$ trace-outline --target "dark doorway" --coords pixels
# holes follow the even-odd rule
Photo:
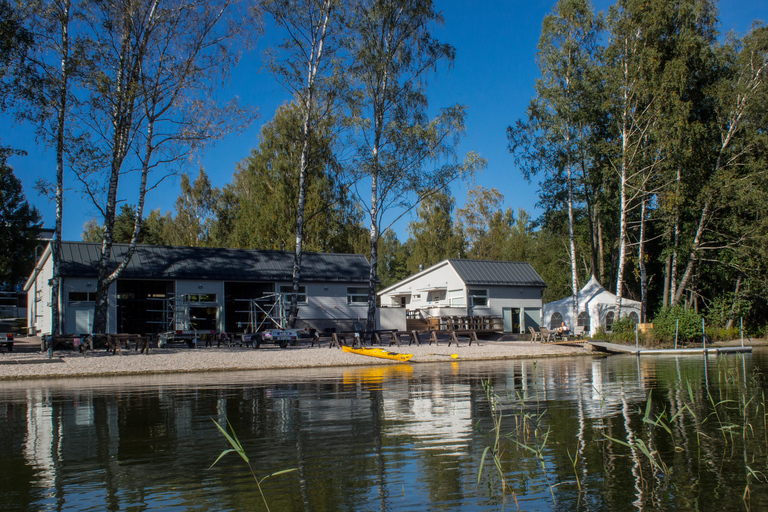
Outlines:
[[[249,321],[251,300],[261,298],[266,294],[274,293],[274,283],[225,282],[224,286],[225,294],[225,303],[224,307],[225,321],[225,328],[227,332],[244,332]]]
[[[124,280],[118,280],[116,284],[117,298],[116,302],[117,320],[117,331],[121,333],[142,334],[152,334],[166,330],[166,300],[174,292],[174,283],[170,281]]]

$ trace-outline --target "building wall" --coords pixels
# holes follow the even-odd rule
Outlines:
[[[447,263],[430,272],[405,281],[388,293],[382,296],[382,305],[399,307],[402,293],[409,291],[410,295],[407,301],[406,308],[410,310],[438,307],[450,307],[450,291],[456,292],[465,290],[464,284],[451,266]],[[431,290],[439,287],[442,291]],[[461,297],[466,296],[462,292]],[[457,306],[465,306],[465,303]]]
[[[497,316],[504,317],[504,310],[519,310],[520,332],[526,332],[529,326],[526,322],[526,310],[534,318],[540,317],[542,305],[542,289],[533,287],[497,286],[493,287],[473,286],[471,288],[488,289],[488,306],[472,306],[471,314],[477,316]],[[539,325],[530,325],[538,330]]]
[[[51,288],[48,281],[52,279],[53,271],[52,261],[50,258],[45,261],[41,270],[27,292],[27,317],[30,334],[50,334],[52,322],[51,307]]]
[[[347,291],[349,287],[360,288],[367,288],[367,283],[335,283],[312,282],[304,284],[307,294],[307,303],[299,303],[299,317],[297,323],[298,328],[316,329],[321,332],[333,329],[337,331],[349,331],[354,330],[354,323],[365,324],[367,317],[367,302],[359,303],[348,303],[348,295]],[[280,290],[280,286],[290,286],[289,282],[276,283],[276,289]]]
[[[97,287],[97,278],[66,278],[62,279],[61,294],[62,334],[85,334],[92,331],[95,302],[90,300],[86,301],[70,301],[70,293],[77,292],[95,295]],[[107,314],[107,332],[116,332],[117,323],[116,312],[116,284],[112,283],[109,289],[109,306]]]

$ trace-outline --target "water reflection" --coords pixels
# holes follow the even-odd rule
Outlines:
[[[262,510],[264,505],[242,461],[230,455],[211,470],[207,469],[227,445],[211,420],[231,423],[260,477],[279,469],[298,468],[296,472],[264,482],[272,510],[500,510],[505,499],[508,510],[633,510],[667,508],[710,510],[759,510],[768,506],[764,472],[768,455],[765,425],[764,377],[765,353],[752,356],[657,358],[619,357],[422,365],[394,365],[372,368],[206,374],[36,382],[5,382],[0,396],[0,490],[3,510]],[[478,486],[479,461],[492,440],[493,415],[501,419],[500,467],[507,488],[493,484],[495,467],[487,462]],[[491,382],[498,401],[494,409],[488,401],[482,383]]]

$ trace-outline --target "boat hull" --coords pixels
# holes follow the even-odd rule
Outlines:
[[[342,346],[342,349],[346,352],[378,358],[394,360],[402,362],[406,362],[412,358],[414,354],[403,354],[391,352],[380,348],[355,348],[346,346]]]

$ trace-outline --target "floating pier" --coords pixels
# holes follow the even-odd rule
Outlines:
[[[752,353],[753,347],[749,346],[724,347],[706,348],[689,348],[667,349],[647,349],[640,347],[603,342],[590,341],[586,343],[593,350],[597,351],[617,354],[626,353],[638,355],[694,355],[698,354],[715,355],[734,353]]]

